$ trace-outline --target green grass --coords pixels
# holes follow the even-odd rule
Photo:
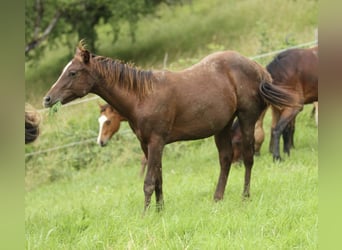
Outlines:
[[[154,199],[146,216],[142,217],[144,199],[143,190],[143,179],[139,177],[141,152],[138,141],[125,122],[120,131],[104,149],[95,144],[98,127],[97,119],[99,112],[96,100],[68,107],[62,106],[56,113],[42,112],[41,134],[37,141],[25,147],[25,154],[39,152],[75,142],[88,142],[73,146],[25,157],[25,211],[26,249],[311,249],[318,249],[318,143],[317,128],[310,114],[312,106],[306,106],[296,119],[295,147],[290,157],[284,156],[284,162],[274,164],[268,151],[270,120],[270,111],[266,114],[264,127],[266,136],[260,157],[256,157],[251,179],[251,198],[244,202],[241,197],[243,185],[244,166],[236,163],[232,166],[224,198],[221,202],[215,203],[213,197],[219,173],[219,167],[217,151],[212,137],[202,140],[174,143],[166,146],[163,159],[163,172],[165,208],[160,214],[156,212]],[[117,44],[111,44],[111,33],[108,25],[99,26],[99,53],[133,62],[140,66],[158,69],[163,67],[164,54],[168,53],[167,69],[176,70],[190,66],[209,53],[223,49],[234,49],[247,56],[251,56],[287,46],[314,40],[314,31],[317,26],[318,1],[271,1],[251,0],[247,1],[199,0],[191,4],[168,9],[162,6],[159,11],[160,18],[145,17],[139,24],[136,44],[131,44],[124,30]],[[60,48],[47,53],[40,63],[34,67],[26,65],[26,101],[40,109],[43,95],[57,78],[62,68],[70,59],[68,48]],[[271,56],[258,61],[264,65],[271,60]],[[290,44],[285,43],[286,36],[290,37]]]
[[[155,211],[153,199],[152,206],[146,216],[142,217],[144,198],[142,189],[144,181],[138,176],[141,156],[137,141],[131,132],[125,132],[126,127],[121,128],[122,132],[105,148],[92,144],[59,151],[38,157],[43,164],[36,164],[32,158],[27,163],[27,173],[36,170],[46,174],[41,168],[47,167],[52,175],[59,171],[59,178],[54,179],[48,176],[44,184],[33,187],[26,195],[26,235],[27,249],[317,249],[318,170],[317,133],[313,118],[310,117],[311,107],[307,106],[298,117],[295,138],[295,148],[283,163],[273,163],[271,155],[267,151],[269,136],[267,135],[260,157],[256,157],[252,175],[251,190],[251,199],[245,202],[241,198],[244,169],[240,164],[233,164],[223,201],[216,203],[212,199],[219,172],[219,167],[216,149],[212,137],[204,140],[174,143],[166,146],[163,163],[165,209],[160,214]],[[81,159],[85,161],[83,168],[78,168],[73,165]],[[270,118],[268,113],[265,120],[265,129],[269,128]],[[67,113],[70,108],[62,108],[59,112]],[[27,183],[31,182],[30,175],[26,175]],[[62,113],[56,120],[63,119]],[[41,174],[40,181],[45,176]]]

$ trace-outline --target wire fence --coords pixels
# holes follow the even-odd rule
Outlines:
[[[95,143],[96,141],[96,137],[94,137],[82,141],[72,142],[67,144],[54,147],[47,149],[45,149],[25,154],[25,158],[31,156],[39,155],[42,154],[75,146],[84,144]],[[299,48],[312,46],[317,44],[318,42],[319,41],[315,40],[310,42],[300,44],[282,49],[269,52],[253,56],[248,58],[252,60],[258,59],[269,56],[273,55],[278,54],[289,49]],[[65,107],[72,106],[100,99],[100,97],[96,96],[94,96],[94,97],[82,99],[77,101],[72,102],[68,104],[64,105]],[[124,134],[131,132],[131,130],[123,130],[125,131],[120,131],[117,133]],[[45,112],[49,110],[49,108],[44,108],[46,109],[41,109],[37,111],[39,112]]]

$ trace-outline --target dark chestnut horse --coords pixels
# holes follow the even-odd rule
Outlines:
[[[145,203],[144,212],[149,206],[154,191],[158,210],[163,206],[162,174],[162,157],[164,146],[169,143],[182,140],[194,140],[214,136],[219,155],[220,172],[214,197],[216,201],[223,198],[232,159],[232,149],[230,131],[234,118],[238,116],[243,137],[242,150],[245,168],[245,177],[243,195],[247,198],[250,194],[250,181],[254,150],[254,126],[260,114],[265,108],[266,104],[264,98],[275,105],[290,105],[292,101],[290,95],[273,85],[269,73],[257,63],[233,51],[216,52],[206,57],[196,64],[184,70],[178,72],[141,70],[113,59],[92,54],[80,43],[73,58],[64,68],[58,79],[45,96],[43,101],[45,107],[51,107],[58,102],[64,104],[91,93],[96,94],[101,97],[127,119],[130,126],[139,140],[143,151],[148,160],[147,171],[144,182]]]
[[[107,104],[102,104],[104,105],[99,104],[100,112],[100,117],[98,118],[99,126],[99,132],[97,140],[97,143],[102,147],[106,146],[108,142],[112,137],[119,129],[122,121],[127,121],[127,119],[120,115],[111,105]],[[140,176],[143,176],[147,164],[148,163],[144,155],[141,160],[141,165]]]
[[[292,106],[285,107],[272,105],[272,124],[271,131],[270,150],[273,154],[273,160],[281,160],[279,146],[280,136],[283,135],[284,145],[284,152],[290,155],[290,149],[293,145],[293,138],[295,126],[295,119],[298,113],[302,110],[304,105],[318,101],[318,45],[317,47],[302,49],[290,49],[283,52],[278,55],[266,66],[273,79],[273,84],[282,88],[290,93],[295,101]]]

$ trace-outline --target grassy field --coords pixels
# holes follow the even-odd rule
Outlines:
[[[213,138],[186,142],[178,142],[166,146],[163,161],[163,173],[165,208],[160,214],[155,211],[153,198],[151,210],[142,218],[144,198],[143,191],[143,179],[139,177],[141,152],[138,141],[130,130],[127,124],[123,124],[119,132],[104,149],[96,145],[98,108],[96,102],[104,102],[99,99],[93,101],[62,108],[54,114],[48,111],[42,111],[41,135],[35,143],[25,146],[25,185],[26,189],[25,206],[26,249],[318,249],[318,132],[314,120],[310,115],[312,106],[306,106],[297,118],[295,138],[295,146],[290,157],[284,156],[284,162],[273,163],[272,157],[268,152],[270,112],[265,117],[266,138],[260,157],[256,157],[251,179],[251,198],[244,202],[241,197],[244,171],[243,165],[233,164],[223,201],[214,203],[213,196],[219,173],[218,157]],[[103,54],[134,62],[146,68],[162,68],[165,53],[168,54],[167,68],[175,70],[189,66],[207,54],[217,50],[233,49],[250,56],[314,40],[314,32],[317,25],[317,1],[271,1],[251,0],[247,1],[199,0],[192,4],[172,8],[160,7],[160,19],[146,17],[139,25],[136,44],[131,44],[123,29],[123,34],[117,44],[112,46],[109,26],[103,25],[98,27],[100,38],[99,51]],[[26,65],[26,101],[40,109],[43,95],[58,76],[64,64],[70,60],[69,51],[64,47],[46,54],[38,66]],[[271,56],[258,60],[263,65],[271,60]]]
[[[163,164],[165,210],[158,214],[152,206],[146,216],[142,218],[142,213],[144,198],[142,189],[143,181],[138,175],[141,152],[134,136],[123,127],[117,138],[113,139],[105,149],[93,144],[83,145],[36,157],[27,162],[28,172],[43,171],[36,168],[47,168],[45,174],[38,179],[51,183],[32,187],[26,194],[26,231],[27,249],[317,249],[318,203],[318,184],[317,129],[310,115],[311,107],[306,107],[298,118],[295,139],[296,149],[292,150],[290,157],[285,157],[285,162],[273,164],[271,155],[267,152],[268,136],[263,147],[261,157],[256,157],[252,175],[251,190],[251,199],[245,202],[241,198],[243,182],[244,167],[238,164],[233,164],[224,200],[218,203],[213,202],[212,198],[219,173],[219,167],[216,149],[212,138],[196,141],[174,143],[166,147]],[[269,126],[269,116],[267,116],[265,127]]]

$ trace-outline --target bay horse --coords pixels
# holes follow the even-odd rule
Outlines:
[[[127,119],[119,114],[111,105],[107,104],[102,104],[104,105],[99,104],[100,111],[100,115],[98,119],[99,125],[99,132],[97,140],[97,143],[102,147],[106,146],[108,142],[112,137],[119,129],[122,121],[127,121]],[[141,165],[140,176],[142,177],[145,171],[145,170],[147,163],[145,156],[143,156],[141,160]]]
[[[271,136],[269,150],[273,155],[273,160],[281,160],[279,149],[280,136],[282,135],[283,141],[283,151],[289,155],[291,149],[294,145],[295,122],[297,114],[303,109],[303,105],[313,103],[315,107],[315,115],[316,125],[318,125],[318,46],[312,48],[296,49],[290,49],[283,52],[276,56],[266,67],[273,79],[273,84],[279,86],[292,95],[295,102],[290,106],[283,107],[278,105],[271,105],[272,115]],[[241,159],[241,133],[237,119],[233,125],[233,131],[232,131],[234,156],[236,156],[235,160]],[[255,129],[255,149],[257,153],[263,143],[264,137],[264,131],[263,127],[264,111],[257,121]]]
[[[269,149],[273,154],[273,160],[281,160],[279,149],[279,144],[280,136],[283,135],[284,145],[284,152],[290,155],[290,148],[294,145],[293,141],[295,126],[295,119],[298,113],[302,110],[304,105],[313,103],[318,101],[318,46],[310,48],[290,49],[279,54],[268,64],[266,68],[271,75],[273,80],[273,84],[287,90],[292,96],[295,101],[291,106],[283,107],[275,105],[271,105],[272,115],[271,136]]]
[[[106,57],[94,55],[86,49],[85,44],[81,41],[78,45],[73,59],[66,65],[57,80],[52,86],[43,99],[43,106],[50,107],[57,103],[65,104],[77,98],[93,93],[99,96],[112,106],[127,119],[128,123],[140,142],[141,147],[147,160],[147,170],[144,182],[144,191],[145,197],[144,214],[151,204],[151,195],[155,192],[156,204],[158,212],[163,206],[162,173],[162,160],[163,150],[166,144],[182,140],[194,140],[214,136],[219,156],[220,172],[214,196],[215,201],[222,200],[230,169],[232,157],[232,148],[230,131],[234,118],[238,116],[243,137],[242,148],[243,159],[245,167],[245,175],[243,197],[250,197],[250,182],[254,151],[254,128],[256,121],[268,102],[278,105],[291,105],[292,97],[286,92],[272,84],[272,79],[268,72],[260,65],[235,51],[221,51],[208,55],[196,64],[181,71],[176,72],[165,70],[143,70],[123,62]]]

